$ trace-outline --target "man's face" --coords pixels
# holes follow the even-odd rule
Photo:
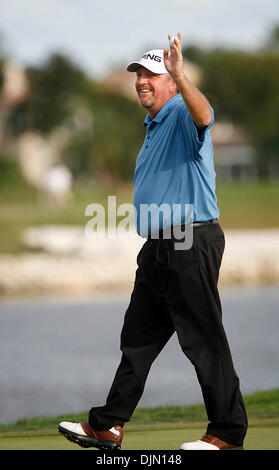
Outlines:
[[[169,99],[177,94],[176,87],[174,81],[170,78],[169,74],[156,74],[141,66],[136,72],[136,77],[137,75],[135,86],[138,94],[140,105],[147,109],[150,116],[153,119],[161,108]]]

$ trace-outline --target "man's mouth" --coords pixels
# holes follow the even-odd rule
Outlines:
[[[151,90],[147,89],[142,89],[141,91],[140,89],[140,94],[152,93],[151,92]]]

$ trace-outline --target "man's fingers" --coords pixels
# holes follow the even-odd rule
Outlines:
[[[177,41],[176,39],[175,42],[171,48],[171,52],[175,52],[174,53],[177,58],[180,56],[181,52],[180,46],[178,42]]]
[[[178,33],[177,36],[178,37],[180,46],[182,47],[182,34],[180,33]]]
[[[163,57],[165,66],[168,71],[169,71],[169,53],[168,49],[164,48]]]
[[[172,55],[172,52],[175,53],[176,58],[178,58],[182,51],[182,37],[181,33],[177,33],[177,37],[175,37],[173,42],[170,48],[170,52]],[[169,33],[168,35],[168,39],[171,40],[172,37]]]
[[[182,49],[182,37],[181,33],[178,33],[177,36],[176,40],[175,38],[175,43],[181,51]]]
[[[175,37],[171,47],[170,48],[170,55],[167,48],[164,49],[164,59],[166,62],[166,60],[170,61],[171,60],[180,61],[182,54],[182,37],[181,33],[177,33],[177,37]],[[171,40],[172,36],[168,33],[168,39]]]

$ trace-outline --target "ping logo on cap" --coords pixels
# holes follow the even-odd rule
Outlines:
[[[133,61],[128,64],[127,69],[129,72],[133,72],[137,71],[139,67],[143,66],[152,72],[156,74],[164,74],[168,73],[164,63],[164,49],[153,49],[148,51],[147,51],[141,56],[140,60]]]
[[[142,59],[149,59],[153,60],[157,62],[161,62],[162,60],[163,59],[159,56],[154,54],[152,55],[148,53],[149,54],[144,54],[142,57]]]

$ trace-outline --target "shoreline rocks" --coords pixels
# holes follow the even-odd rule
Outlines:
[[[100,239],[88,240],[85,236],[83,227],[51,227],[30,228],[24,235],[24,241],[29,250],[19,255],[0,255],[0,293],[2,297],[9,296],[43,294],[59,294],[89,296],[125,291],[130,292],[133,287],[136,266],[136,257],[145,240],[135,234],[130,238]],[[265,230],[237,230],[225,231],[226,245],[220,272],[219,286],[252,285],[279,285],[279,229],[267,229]]]

